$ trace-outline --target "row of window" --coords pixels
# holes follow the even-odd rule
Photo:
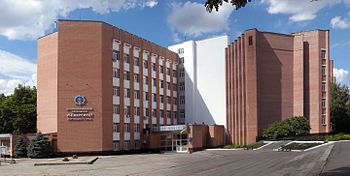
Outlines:
[[[120,142],[118,141],[114,141],[113,143],[114,147],[114,151],[119,151],[120,149]],[[130,147],[130,142],[129,140],[125,140],[124,143],[124,150],[128,150],[132,149]],[[134,140],[134,149],[138,149],[140,148],[140,144],[139,140]]]
[[[165,99],[167,100],[165,101],[169,104],[171,104],[171,97],[169,96],[159,95],[161,104],[162,102],[163,104]],[[113,95],[116,96],[120,96],[120,87],[114,86],[113,89]],[[125,96],[126,98],[130,98],[131,96],[131,90],[129,88],[125,88],[124,91]],[[138,90],[134,90],[134,99],[140,99],[140,91]],[[144,99],[145,101],[149,101],[149,96],[148,92],[144,92]],[[152,98],[153,102],[157,102],[157,94],[153,93],[152,94]],[[177,98],[173,97],[173,101],[176,105],[177,99]]]
[[[167,89],[170,90],[170,87],[171,83],[169,82],[162,81],[164,80],[160,80],[160,87],[163,88],[164,88],[164,82],[167,84],[166,85]],[[118,78],[120,78],[119,69],[114,68],[113,73],[113,77]],[[128,71],[124,71],[124,80],[130,80],[130,72]],[[136,73],[134,73],[134,81],[138,83],[140,82],[140,75]],[[157,82],[156,79],[157,78],[152,78],[152,85],[156,87]],[[149,83],[148,76],[144,76],[144,81],[147,86]],[[173,85],[174,90],[175,89],[177,88],[177,84],[175,82]]]
[[[114,50],[113,53],[113,61],[115,61],[119,60],[119,51]],[[134,57],[134,66],[140,66],[140,59],[138,57]],[[126,63],[130,63],[129,54],[124,53],[124,62]],[[144,60],[143,63],[144,68],[147,69],[148,69],[149,60]],[[157,67],[155,63],[152,63],[151,66],[153,71],[157,71]],[[160,73],[164,73],[164,66],[162,65],[160,65],[159,68]],[[166,68],[165,72],[166,72],[167,75],[170,75],[170,68]],[[173,70],[173,77],[177,77],[177,71],[175,70]]]
[[[171,118],[171,111],[159,110],[160,116],[162,118],[164,117],[164,113],[165,114],[167,118]],[[120,115],[120,105],[113,105],[113,113],[116,114]],[[124,113],[126,117],[129,117],[131,113],[131,107],[129,106],[125,106],[125,110]],[[135,105],[134,110],[136,116],[140,116],[140,114],[141,108],[136,106]],[[149,116],[149,108],[144,108],[144,112],[146,118],[147,117]],[[152,109],[152,115],[153,117],[157,117],[157,111],[156,109]],[[177,118],[177,113],[175,112],[173,112],[175,118]]]
[[[120,132],[120,123],[114,123],[113,126],[113,132],[121,133]],[[130,133],[131,130],[130,123],[124,123],[124,131]],[[140,124],[136,123],[134,125],[134,131],[135,133],[139,133],[140,131]]]

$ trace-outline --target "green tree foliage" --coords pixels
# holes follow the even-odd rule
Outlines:
[[[308,121],[305,117],[299,116],[295,117],[292,117],[282,121],[272,123],[268,128],[264,130],[264,132],[263,137],[269,139],[278,139],[288,137],[300,136],[309,134],[310,127]]]
[[[240,9],[240,8],[245,6],[248,2],[251,2],[251,0],[207,0],[205,3],[206,10],[209,12],[213,12],[211,11],[215,8],[216,11],[218,11],[220,6],[222,6],[223,2],[226,2],[232,4],[236,9],[236,10]],[[319,1],[317,0],[310,0],[310,2],[315,1]]]
[[[215,8],[216,11],[220,10],[219,9],[219,5],[220,7],[223,3],[224,2],[228,2],[232,4],[236,9],[236,10],[240,8],[245,6],[247,3],[251,1],[252,0],[207,0],[205,3],[206,10],[209,12],[213,12],[211,11]]]
[[[14,148],[14,156],[17,158],[23,157],[27,157],[27,144],[23,136],[19,136],[17,139],[16,144]]]
[[[27,156],[31,158],[46,158],[50,156],[51,154],[51,144],[49,140],[42,134],[40,132],[36,134],[36,135],[31,141],[27,148]]]
[[[336,84],[332,84],[331,87],[331,102],[330,111],[332,128],[334,132],[342,132],[349,133],[350,131],[350,94],[349,87],[348,87],[344,85]]]
[[[33,88],[20,85],[14,90],[14,94],[7,96],[0,94],[0,133],[15,133],[19,134],[26,133],[31,133],[36,132],[36,89],[34,86]]]

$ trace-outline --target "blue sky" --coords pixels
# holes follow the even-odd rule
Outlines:
[[[287,33],[317,29],[331,29],[331,56],[335,61],[335,74],[338,80],[345,84],[350,85],[350,63],[348,59],[350,47],[350,0],[320,0],[316,2],[310,2],[310,0],[254,0],[245,7],[237,11],[229,4],[225,4],[220,8],[219,12],[207,13],[203,5],[205,0],[188,1],[174,0],[16,0],[2,0],[0,4],[0,49],[0,93],[10,94],[17,84],[36,85],[36,38],[52,31],[54,21],[58,19],[84,19],[104,21],[165,47],[186,40],[201,39],[226,33],[234,40],[243,31],[250,28],[256,28],[261,31],[267,31],[283,33]]]

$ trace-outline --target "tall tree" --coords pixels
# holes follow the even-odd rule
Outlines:
[[[348,87],[344,85],[336,84],[332,84],[331,87],[331,105],[330,109],[331,113],[331,121],[332,127],[334,132],[350,132],[350,94],[349,87]]]
[[[13,94],[6,97],[1,95],[0,96],[0,133],[19,133],[17,134],[25,133],[29,133],[36,132],[36,89],[34,86],[33,88],[26,86],[19,85],[15,90]]]

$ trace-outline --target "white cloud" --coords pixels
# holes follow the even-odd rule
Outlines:
[[[146,6],[152,8],[158,4],[158,2],[154,0],[150,0],[146,2]]]
[[[345,18],[340,17],[342,16],[337,16],[333,18],[332,18],[330,22],[332,26],[332,28],[345,29],[349,28],[350,26],[349,21]]]
[[[79,9],[91,8],[96,13],[102,14],[135,8],[143,8],[148,7],[152,8],[159,3],[155,0],[0,0],[0,7],[1,14],[0,19],[0,35],[6,36],[9,39],[35,39],[40,36],[45,34],[45,32],[49,30],[54,21],[59,17],[66,17],[73,11]]]
[[[289,19],[295,22],[315,19],[316,17],[317,12],[326,7],[330,7],[331,6],[340,3],[344,2],[342,3],[350,4],[350,0],[320,0],[316,1],[306,0],[261,0],[262,3],[265,3],[269,5],[267,9],[268,13],[273,14],[286,14],[290,15]]]
[[[22,84],[32,86],[36,86],[36,64],[32,63],[25,59],[11,53],[1,50],[0,51],[0,93],[2,93],[7,94],[7,95],[12,93],[14,89],[18,84]]]
[[[340,69],[334,68],[333,71],[334,76],[336,77],[336,81],[339,83],[343,83],[348,79],[349,71],[344,69]]]
[[[168,17],[168,21],[172,28],[173,28],[180,33],[191,36],[199,36],[206,33],[214,33],[226,30],[228,30],[229,18],[234,8],[229,4],[225,2],[218,12],[214,11],[212,13],[208,13],[205,8],[203,4],[188,1],[184,3],[172,3],[172,11]]]

